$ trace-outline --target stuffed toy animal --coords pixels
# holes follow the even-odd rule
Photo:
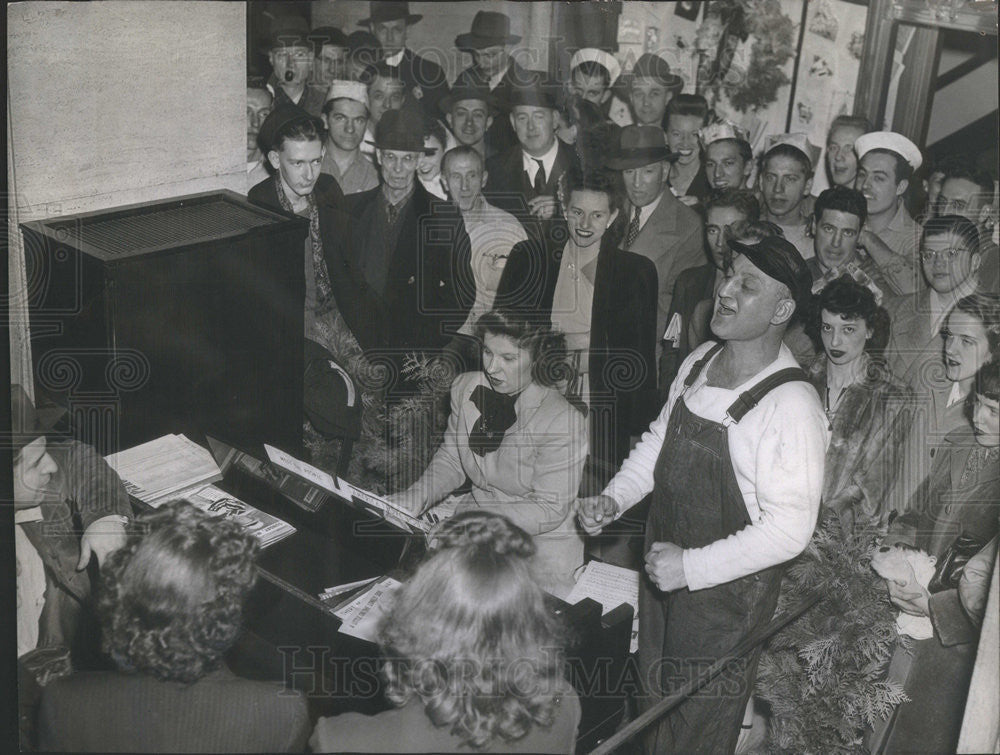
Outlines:
[[[871,560],[872,569],[881,577],[887,580],[891,580],[901,587],[920,585],[926,589],[935,572],[936,558],[920,550],[897,544],[890,546],[883,546],[874,550]],[[933,636],[933,626],[929,617],[923,616],[913,616],[901,611],[896,618],[897,631],[918,640],[927,639]]]

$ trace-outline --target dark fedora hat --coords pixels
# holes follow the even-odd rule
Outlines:
[[[357,25],[366,26],[371,26],[375,24],[404,19],[408,25],[416,23],[422,19],[422,14],[413,14],[409,12],[408,2],[399,2],[388,0],[373,0],[370,4],[370,17],[360,20]]]
[[[683,87],[683,79],[678,75],[671,72],[669,65],[664,59],[654,53],[644,53],[637,60],[627,78],[628,85],[635,77],[646,77],[659,79],[667,89],[680,91]]]
[[[511,80],[511,84],[506,102],[502,103],[505,109],[509,110],[517,106],[532,106],[553,109],[559,109],[559,99],[562,88],[558,82],[552,80],[542,71],[528,70]]]
[[[25,446],[54,429],[67,411],[60,406],[53,406],[42,408],[36,408],[20,384],[11,384],[11,438],[14,455],[18,454]]]
[[[616,170],[621,170],[642,167],[657,162],[677,159],[677,154],[672,152],[667,145],[665,135],[661,128],[654,126],[631,125],[622,129],[618,143],[613,149],[606,162],[607,167]]]
[[[316,27],[310,33],[308,38],[316,44],[315,51],[317,55],[321,52],[324,45],[330,45],[335,47],[348,48],[350,47],[347,36],[341,29],[330,26]]]
[[[375,128],[375,148],[381,150],[389,150],[433,154],[433,149],[425,149],[423,136],[424,130],[423,114],[419,107],[412,105],[409,99],[400,110],[391,110],[384,112]]]
[[[748,244],[732,239],[727,242],[732,252],[745,256],[754,266],[773,279],[785,284],[789,289],[798,311],[802,310],[811,294],[812,284],[812,276],[806,263],[797,249],[791,242],[777,235],[765,237],[755,244]]]
[[[269,51],[284,47],[304,47],[313,48],[314,33],[304,18],[297,16],[288,16],[275,20],[267,37],[265,51]]]
[[[473,20],[470,32],[458,35],[455,39],[455,46],[461,50],[477,50],[489,47],[515,43],[521,41],[521,36],[510,34],[510,18],[502,13],[491,11],[478,11]]]
[[[495,116],[498,111],[496,99],[487,86],[463,83],[456,83],[445,97],[440,100],[439,107],[444,114],[450,114],[452,107],[459,102],[469,100],[476,100],[483,101],[486,105],[490,115]]]

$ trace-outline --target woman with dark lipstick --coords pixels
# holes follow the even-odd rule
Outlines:
[[[962,405],[968,395],[977,371],[989,362],[996,361],[1000,348],[1000,295],[977,293],[959,300],[948,315],[941,329],[942,345],[942,361],[931,363],[913,384],[918,388],[917,403],[910,431],[901,453],[899,473],[891,490],[887,511],[907,512],[912,504],[913,497],[921,483],[928,477],[934,459],[948,434],[966,424]]]
[[[831,437],[825,460],[823,504],[826,509],[842,514],[859,510],[870,516],[880,509],[898,468],[898,454],[908,429],[914,398],[912,390],[891,375],[880,355],[888,339],[889,318],[870,290],[845,275],[830,282],[819,294],[817,304],[808,324],[809,333],[824,348],[810,369],[810,378],[819,394],[830,423]]]

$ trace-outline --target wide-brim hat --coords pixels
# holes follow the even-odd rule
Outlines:
[[[874,149],[884,149],[895,153],[904,158],[915,172],[923,163],[922,155],[918,147],[910,140],[904,136],[895,132],[883,131],[868,133],[858,137],[854,144],[859,160],[868,152]]]
[[[801,312],[811,294],[812,276],[806,263],[795,246],[788,240],[776,235],[765,237],[755,244],[746,244],[731,238],[727,243],[730,249],[735,253],[747,257],[753,265],[771,278],[785,284],[789,289],[796,304],[796,311]]]
[[[486,105],[490,116],[495,116],[499,110],[496,98],[487,87],[473,84],[457,84],[439,101],[439,107],[444,114],[450,114],[453,105],[461,101],[474,100],[483,101]]]
[[[678,75],[671,72],[669,64],[661,57],[652,53],[644,53],[637,60],[629,74],[625,77],[624,82],[627,86],[635,77],[648,77],[660,80],[668,90],[678,91],[683,88],[683,79]]]
[[[517,106],[527,106],[542,107],[555,110],[559,108],[559,100],[562,88],[559,83],[551,80],[543,71],[529,70],[524,72],[512,80],[507,95],[506,101],[501,105],[508,111]]]
[[[455,46],[461,50],[477,50],[489,47],[516,43],[520,41],[521,37],[510,33],[510,18],[502,13],[490,11],[478,11],[473,20],[470,32],[461,34],[455,38]]]
[[[413,14],[409,12],[408,2],[398,2],[387,0],[373,0],[370,4],[370,16],[359,21],[358,25],[370,27],[377,23],[382,23],[396,20],[405,19],[407,25],[415,24],[424,17],[420,14]]]
[[[607,167],[616,170],[622,170],[641,167],[665,160],[676,160],[678,155],[668,148],[663,130],[655,126],[630,125],[622,129],[618,142],[613,148],[605,163]]]
[[[297,105],[289,104],[283,104],[272,110],[261,125],[258,134],[257,141],[262,153],[266,155],[272,148],[277,136],[282,129],[296,121],[311,121],[318,133],[323,134],[324,126],[321,120]]]
[[[267,37],[265,44],[265,52],[284,47],[306,47],[312,50],[314,46],[313,41],[314,33],[305,19],[297,16],[288,16],[275,21]]]
[[[66,414],[66,410],[58,406],[36,408],[20,384],[11,384],[11,438],[14,454],[19,453],[24,447],[53,429]]]
[[[384,112],[375,128],[375,148],[381,150],[387,150],[411,152],[418,152],[427,155],[433,154],[434,150],[425,148],[423,135],[424,131],[423,115],[420,109],[405,103],[403,107],[398,110],[391,110]]]
[[[309,37],[315,44],[315,52],[317,55],[321,52],[324,45],[346,48],[350,47],[347,35],[341,29],[330,26],[314,28],[310,33]]]

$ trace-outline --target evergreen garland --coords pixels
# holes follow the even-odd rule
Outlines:
[[[755,690],[756,697],[770,706],[769,752],[805,753],[826,752],[863,752],[862,737],[865,729],[888,717],[896,705],[908,699],[899,684],[885,680],[885,672],[898,638],[894,622],[896,611],[889,603],[883,580],[870,568],[870,554],[881,538],[875,521],[859,519],[853,528],[843,528],[837,515],[829,515],[820,523],[806,551],[793,562],[786,575],[778,612],[799,602],[808,591],[823,586],[828,596],[812,609],[776,634],[762,652]]]

